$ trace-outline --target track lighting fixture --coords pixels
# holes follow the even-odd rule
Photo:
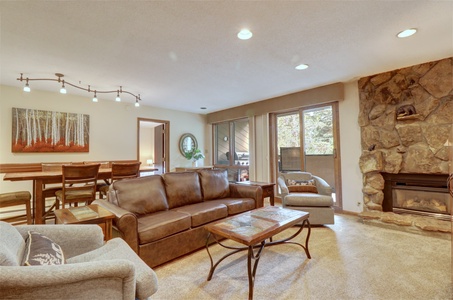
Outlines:
[[[26,83],[23,89],[24,92],[30,92],[31,90],[29,86],[28,80],[27,78]]]
[[[23,77],[23,73],[21,73],[19,78],[16,79],[20,81],[25,81],[25,85],[23,89],[26,93],[31,91],[29,84],[29,81],[55,81],[62,84],[60,89],[60,93],[66,94],[66,89],[65,84],[75,88],[83,90],[90,93],[94,91],[94,96],[92,99],[93,102],[98,102],[97,94],[101,93],[104,94],[115,93],[117,94],[115,99],[116,103],[121,101],[120,94],[128,94],[135,97],[135,106],[138,107],[140,106],[139,101],[141,101],[140,94],[136,95],[128,91],[123,90],[121,86],[118,90],[105,91],[99,90],[92,90],[89,84],[87,89],[86,88],[66,81],[62,79],[64,75],[60,73],[55,73],[56,78],[33,78]]]
[[[120,92],[118,89],[117,93],[117,97],[115,99],[116,102],[120,102],[121,100],[120,95],[119,97],[119,92]],[[121,87],[120,88],[121,90]]]
[[[94,92],[94,96],[92,100],[94,102],[98,102],[98,100],[96,94],[96,89]]]
[[[66,94],[67,93],[64,83],[64,79],[62,82],[62,86],[60,90],[61,95],[62,94]]]

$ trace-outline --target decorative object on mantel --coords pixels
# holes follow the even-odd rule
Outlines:
[[[141,101],[140,94],[136,95],[128,91],[122,89],[121,85],[118,90],[100,90],[92,89],[90,85],[86,88],[69,82],[62,79],[65,76],[61,73],[55,73],[56,78],[32,78],[24,77],[22,72],[17,80],[26,82],[23,89],[26,93],[31,91],[29,84],[29,81],[55,81],[62,84],[60,89],[60,93],[66,94],[66,89],[65,84],[81,90],[87,91],[89,93],[94,93],[94,97],[92,99],[93,102],[98,102],[97,94],[105,94],[116,93],[115,102],[121,102],[120,94],[129,94],[135,98],[135,106],[138,107],[140,106],[139,101]]]
[[[396,113],[397,115],[397,120],[404,120],[413,119],[417,119],[419,118],[419,114],[417,114],[414,106],[412,105],[404,105],[398,108]]]
[[[12,108],[12,153],[47,152],[89,152],[89,115],[83,114],[49,111],[18,108]]]

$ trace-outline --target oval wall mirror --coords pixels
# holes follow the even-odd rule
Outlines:
[[[179,146],[181,154],[185,156],[185,153],[191,151],[198,148],[198,144],[196,139],[193,134],[187,133],[185,134],[183,134],[180,139]]]

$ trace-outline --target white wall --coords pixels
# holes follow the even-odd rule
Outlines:
[[[142,126],[140,129],[140,156],[139,160],[141,161],[142,165],[142,166],[147,165],[147,160],[151,158],[154,162],[155,161],[154,154],[154,129],[155,128],[151,127]]]
[[[191,166],[191,162],[187,160],[179,153],[179,139],[182,134],[189,132],[196,136],[200,149],[210,149],[205,146],[205,135],[206,123],[204,115],[183,112],[146,106],[134,107],[133,102],[125,99],[119,103],[112,100],[105,100],[99,96],[99,103],[93,103],[89,94],[85,97],[42,91],[34,89],[29,93],[22,92],[22,88],[0,85],[0,163],[26,163],[72,161],[121,160],[137,160],[137,117],[170,121],[170,171],[177,166]],[[81,113],[90,115],[90,153],[11,153],[12,117],[12,107],[46,110],[62,112]],[[32,182],[7,182],[0,179],[0,192],[15,191],[20,189],[31,190]],[[210,162],[210,154],[206,158]],[[0,174],[1,178],[5,174]]]
[[[362,181],[362,175],[359,166],[359,160],[361,153],[361,139],[360,128],[358,124],[359,104],[358,81],[345,83],[345,94],[344,101],[339,102],[340,128],[341,167],[342,187],[342,192],[343,210],[353,212],[362,212],[363,208]],[[357,205],[359,201],[361,205]]]

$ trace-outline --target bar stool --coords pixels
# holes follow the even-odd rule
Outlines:
[[[25,217],[27,224],[32,224],[31,207],[30,201],[31,197],[30,192],[26,191],[20,191],[16,192],[4,193],[0,194],[0,208],[9,207],[14,206],[25,205],[25,215],[18,215],[10,217],[2,218],[0,220],[12,223],[21,221],[22,224]]]

